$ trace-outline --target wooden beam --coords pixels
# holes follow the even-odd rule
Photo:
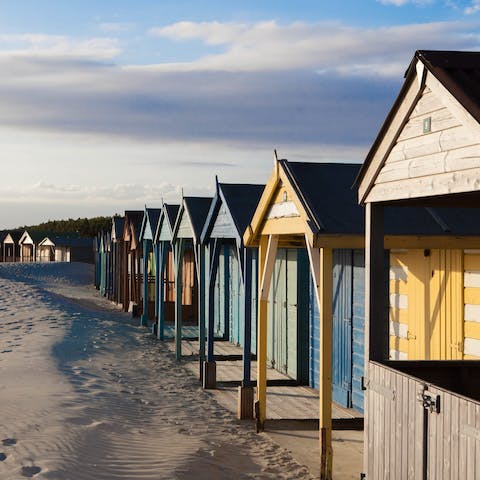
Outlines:
[[[175,254],[174,258],[175,266],[175,349],[176,359],[180,361],[182,354],[182,279],[183,263],[184,239],[178,238],[174,245]]]
[[[205,347],[206,327],[205,323],[206,319],[205,304],[206,290],[205,279],[206,275],[205,260],[205,253],[206,247],[199,243],[196,247],[197,252],[196,256],[197,260],[199,295],[198,307],[199,311],[198,313],[199,333],[199,351],[200,373],[200,378],[202,378],[203,372],[203,363],[205,359]]]
[[[263,293],[267,286],[265,282],[268,278],[268,287],[270,283],[266,272],[268,267],[267,262],[269,251],[272,252],[272,238],[261,236],[260,241],[258,259],[258,279],[262,281],[258,281],[258,302],[257,335],[257,400],[255,409],[257,425],[257,431],[263,430],[266,417],[266,398],[267,376],[267,325],[268,303],[268,289]],[[270,277],[273,270],[270,266]]]
[[[332,442],[332,344],[333,341],[332,336],[333,325],[332,316],[333,292],[333,282],[332,249],[321,248],[319,254],[319,287],[317,287],[317,296],[319,304],[320,320],[320,363],[321,367],[320,372],[319,395],[320,399],[319,420],[320,462],[320,478],[323,480],[332,480],[332,463],[333,459]],[[311,259],[315,259],[315,254]]]
[[[158,308],[157,312],[158,318],[157,335],[160,340],[164,341],[165,317],[165,288],[164,279],[166,262],[168,251],[168,245],[165,241],[160,241],[158,247],[159,265],[156,274],[158,285],[157,291]]]
[[[263,273],[261,277],[260,290],[260,298],[267,301],[270,288],[270,286],[273,270],[275,263],[276,254],[278,245],[278,235],[269,235],[268,238],[267,249],[264,268]]]
[[[142,314],[140,324],[148,326],[148,292],[149,294],[148,285],[148,261],[150,252],[152,245],[152,241],[144,238],[143,245],[143,303]]]

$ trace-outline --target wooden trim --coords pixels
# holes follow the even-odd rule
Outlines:
[[[268,300],[268,298],[272,276],[275,263],[277,249],[278,243],[278,235],[269,235],[268,238],[268,243],[264,269],[263,274],[261,278],[260,289],[260,300]]]
[[[368,166],[364,174],[358,187],[359,203],[364,204],[367,197],[386,159],[389,154],[408,119],[411,112],[414,108],[419,96],[423,90],[423,86],[419,86],[414,77],[406,80],[411,82],[393,118],[378,145],[375,152],[371,154],[370,158],[367,158]]]

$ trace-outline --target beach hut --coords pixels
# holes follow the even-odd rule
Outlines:
[[[141,321],[141,325],[148,325],[149,319],[154,319],[155,315],[155,285],[154,281],[155,277],[155,263],[153,247],[153,238],[157,228],[160,215],[161,209],[148,208],[146,206],[139,235],[139,240],[143,245],[143,266],[142,301],[143,303]]]
[[[201,378],[203,374],[203,363],[205,355],[205,279],[206,275],[205,262],[205,249],[201,242],[201,235],[209,210],[213,198],[207,197],[197,197],[183,196],[176,220],[172,238],[172,245],[175,275],[175,351],[177,360],[181,360],[182,350],[182,323],[187,319],[183,317],[182,300],[182,292],[185,292],[184,302],[192,306],[190,323],[198,326],[200,373]]]
[[[44,263],[47,262],[51,262],[55,261],[55,243],[50,239],[54,236],[46,236],[38,243],[37,252],[37,261]]]
[[[123,294],[123,284],[122,280],[123,276],[123,245],[124,217],[115,216],[112,218],[111,237],[112,261],[112,287],[110,299],[118,304],[122,302]]]
[[[174,322],[175,314],[175,281],[173,255],[171,244],[175,223],[180,206],[171,204],[164,203],[162,207],[153,242],[156,262],[155,269],[155,313],[158,319],[157,328],[157,335],[160,340],[164,340],[165,328],[165,322]]]
[[[138,236],[143,218],[144,211],[139,210],[129,210],[125,212],[124,219],[123,243],[124,249],[123,288],[124,294],[122,299],[123,309],[125,312],[129,311],[135,316],[140,314],[139,310],[141,306],[139,303],[140,295],[140,284],[141,266],[142,246],[139,241]]]
[[[240,418],[253,418],[253,391],[250,374],[252,349],[256,352],[256,285],[256,281],[257,248],[246,249],[243,243],[243,234],[253,214],[263,192],[264,185],[219,183],[216,178],[216,193],[211,205],[202,233],[201,243],[209,246],[209,261],[206,293],[208,309],[207,354],[203,379],[205,388],[216,388],[216,369],[214,355],[214,341],[216,336],[220,336],[232,343],[243,347],[243,376],[240,391]]]
[[[480,204],[479,178],[480,174],[480,53],[463,52],[417,51],[407,71],[404,84],[367,157],[358,178],[359,200],[366,208],[366,321],[365,474],[368,479],[401,478],[438,479],[477,478],[480,470],[480,388],[477,380],[480,370],[480,350],[479,308],[480,242],[478,237],[459,236],[448,239],[426,239],[418,244],[420,260],[415,264],[413,258],[399,258],[396,266],[399,277],[406,277],[407,284],[405,292],[390,291],[399,286],[400,279],[392,285],[386,275],[384,250],[385,244],[384,209],[393,204],[404,208],[421,206],[429,209],[469,207],[475,215]],[[387,289],[397,300],[396,310],[401,310],[396,327],[403,330],[404,354],[390,360],[391,332],[386,314]],[[430,355],[431,360],[418,360],[421,353]],[[411,319],[420,310],[420,321]],[[455,220],[456,210],[450,213]]]
[[[37,259],[37,252],[38,244],[47,236],[43,232],[29,231],[25,230],[20,237],[19,242],[20,262],[35,262]]]
[[[18,230],[12,230],[7,233],[3,241],[3,262],[15,262],[19,260],[20,256],[20,247],[18,242],[23,232]]]
[[[100,287],[100,273],[101,265],[99,249],[101,232],[98,232],[93,239],[93,244],[94,270],[94,286],[98,291]]]
[[[107,230],[105,230],[100,233],[99,247],[100,269],[100,279],[99,290],[102,295],[106,296],[108,288],[108,267],[109,245],[109,238],[110,232]]]

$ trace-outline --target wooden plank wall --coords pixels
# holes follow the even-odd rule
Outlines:
[[[423,407],[417,400],[417,393],[422,390],[422,383],[407,376],[373,363],[369,363],[368,382],[366,396],[366,407],[368,411],[368,421],[366,425],[367,441],[365,446],[368,450],[367,461],[367,478],[380,480],[389,479],[409,479],[422,480],[423,474]]]
[[[445,106],[441,98],[427,87],[422,95],[389,155],[368,197],[368,201],[383,201],[400,198],[444,194],[453,192],[469,183],[468,177],[477,176],[480,165],[479,145],[478,136],[467,126],[462,124]],[[431,121],[431,131],[424,133],[423,121],[428,117]]]
[[[464,343],[464,359],[480,359],[480,250],[465,250],[464,255],[464,330],[465,334]]]

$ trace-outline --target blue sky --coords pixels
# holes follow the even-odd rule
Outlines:
[[[456,1],[439,0],[259,1],[65,1],[0,1],[0,115],[1,163],[5,172],[0,179],[0,229],[51,219],[119,213],[126,209],[160,205],[161,200],[178,202],[182,187],[186,195],[211,195],[216,174],[225,182],[265,182],[270,174],[274,147],[280,156],[295,161],[362,161],[401,86],[403,74],[416,49],[479,50],[480,0]]]

